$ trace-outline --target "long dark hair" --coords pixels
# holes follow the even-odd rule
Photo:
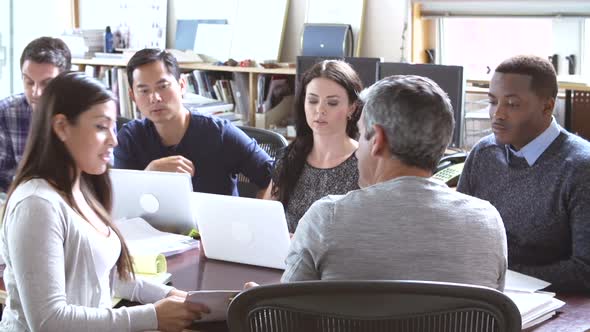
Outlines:
[[[58,137],[52,127],[52,119],[57,114],[63,114],[70,124],[75,125],[80,115],[93,106],[115,100],[115,96],[98,81],[78,72],[63,72],[51,81],[43,92],[40,102],[39,109],[33,112],[32,122],[22,160],[8,193],[7,203],[17,186],[32,179],[43,179],[53,186],[72,208],[82,214],[73,197],[72,189],[75,182],[77,174],[75,161],[64,144]],[[117,235],[121,241],[122,252],[117,261],[117,270],[121,279],[128,279],[134,274],[131,259],[123,238],[117,228],[112,224],[110,212],[112,208],[112,192],[110,179],[108,171],[98,176],[82,172],[80,176],[80,187],[90,206],[105,225],[109,226]]]
[[[303,169],[306,160],[313,147],[313,133],[307,122],[305,111],[305,101],[307,86],[313,79],[320,77],[332,80],[346,90],[350,103],[356,106],[354,111],[347,121],[346,132],[348,136],[354,139],[358,139],[358,131],[357,122],[361,113],[360,101],[358,95],[363,88],[362,83],[358,75],[350,65],[345,62],[337,60],[325,60],[316,64],[304,73],[301,81],[296,90],[295,103],[295,115],[296,137],[293,142],[286,147],[277,160],[273,177],[272,196],[286,205]]]

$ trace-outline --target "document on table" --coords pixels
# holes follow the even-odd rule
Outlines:
[[[162,254],[165,256],[169,256],[183,252],[199,246],[199,242],[188,236],[164,232],[158,230],[151,226],[148,222],[141,218],[133,218],[129,219],[124,219],[116,220],[115,223],[124,238],[132,256],[137,255],[145,255]]]
[[[510,270],[507,273],[504,293],[515,303],[521,314],[522,324],[523,329],[533,326],[543,321],[548,319],[554,315],[556,310],[565,305],[565,302],[556,299],[554,293],[539,291],[550,285],[548,282]]]

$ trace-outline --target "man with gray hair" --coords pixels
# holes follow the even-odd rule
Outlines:
[[[391,76],[376,83],[361,94],[364,107],[359,123],[360,138],[357,153],[360,189],[343,196],[328,196],[314,203],[301,220],[293,239],[282,281],[323,280],[393,280],[400,279],[453,282],[480,285],[503,290],[507,263],[506,235],[500,215],[488,202],[459,193],[449,188],[443,183],[430,177],[451,139],[454,124],[452,108],[447,96],[431,79],[415,76]]]

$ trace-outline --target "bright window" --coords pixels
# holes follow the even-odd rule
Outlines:
[[[441,23],[441,38],[440,43],[442,55],[441,63],[449,65],[460,65],[464,66],[467,77],[484,75],[492,71],[499,63],[505,59],[518,54],[532,54],[547,58],[554,53],[553,38],[553,19],[549,18],[442,18]]]

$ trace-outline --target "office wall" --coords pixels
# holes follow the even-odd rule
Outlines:
[[[20,57],[26,45],[33,39],[43,36],[59,37],[66,29],[72,29],[73,23],[72,0],[34,0],[30,1],[13,1],[13,31],[12,40],[13,42],[11,51],[13,55],[12,69],[13,77],[13,93],[23,92],[23,88],[20,69]]]
[[[402,35],[404,24],[410,17],[408,5],[409,0],[366,0],[366,4],[360,55],[366,57],[382,57],[386,61],[396,62],[401,60]],[[294,62],[300,50],[301,38],[301,31],[305,18],[305,0],[291,0],[286,26],[281,55],[281,61],[288,62]],[[405,35],[404,51],[405,57],[409,62],[411,46],[411,33],[409,25]]]
[[[383,57],[385,61],[397,61],[401,60],[402,34],[404,24],[409,16],[407,3],[410,0],[365,0],[366,4],[361,45],[361,56],[372,57]],[[306,5],[306,0],[290,0],[281,53],[279,61],[288,62],[294,62],[300,50],[301,38],[301,30],[305,21]],[[168,0],[168,27],[167,42],[169,47],[174,40],[175,36],[175,23],[178,16],[184,16],[179,10],[186,10],[186,0]],[[409,27],[406,33],[405,58],[409,60],[411,35]],[[200,8],[194,8],[196,12]]]

